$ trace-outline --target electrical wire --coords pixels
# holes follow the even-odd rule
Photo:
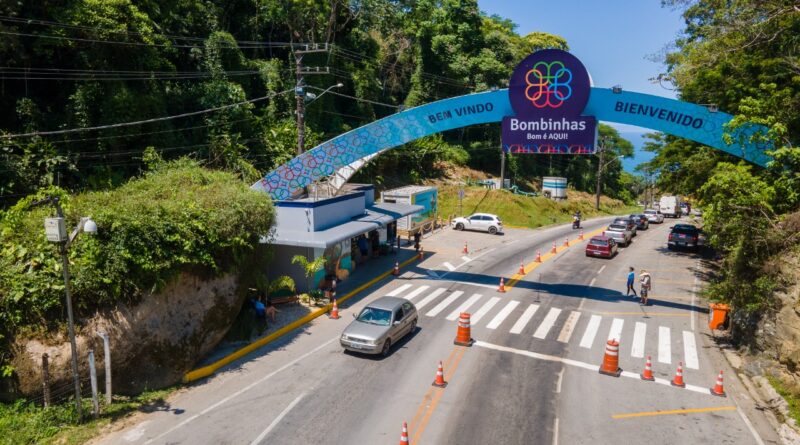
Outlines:
[[[352,99],[358,101],[386,107],[391,108],[398,109],[402,106],[398,105],[393,105],[356,97],[333,91],[328,91],[329,94],[335,95]],[[311,86],[306,86],[309,88],[318,90],[322,91],[325,89],[319,87]]]

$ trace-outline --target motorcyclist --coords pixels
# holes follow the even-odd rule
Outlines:
[[[578,209],[573,216],[573,228],[580,228],[581,217],[581,213]]]

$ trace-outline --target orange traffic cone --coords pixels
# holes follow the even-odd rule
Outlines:
[[[723,383],[723,372],[724,371],[720,370],[714,387],[710,389],[711,394],[722,397],[726,397],[726,394],[724,390]]]
[[[579,236],[578,240],[584,240],[584,237],[583,230],[581,230]]]
[[[603,362],[599,370],[601,374],[617,377],[621,376],[622,369],[618,365],[619,342],[613,339],[607,341]]]
[[[418,258],[421,262],[424,258],[424,248],[421,247],[419,253]]]
[[[408,432],[407,423],[403,421],[403,424],[401,436],[400,441],[400,445],[409,444]]]
[[[551,252],[552,254],[556,254],[557,253],[557,249],[556,244],[557,243],[553,242]]]
[[[537,254],[535,262],[540,263],[542,262],[541,254],[540,251],[537,251]]]
[[[671,385],[683,388],[685,387],[685,384],[683,380],[683,375],[682,362],[679,362],[678,368],[677,368],[675,378],[671,381]]]
[[[524,275],[525,273],[525,268],[523,263],[520,264],[519,272],[517,272],[521,275]]]
[[[393,270],[392,273],[395,276],[399,276],[399,264],[400,263],[396,262]]]
[[[432,385],[438,387],[443,388],[447,386],[447,382],[445,382],[443,375],[443,366],[441,360],[438,365],[438,369],[437,370],[435,379]]]
[[[474,340],[471,338],[470,315],[471,314],[462,312],[460,315],[458,322],[457,335],[454,341],[454,344],[462,346],[471,346]]]
[[[504,278],[501,277],[500,280],[499,286],[497,290],[497,292],[504,293],[506,292],[504,284]]]
[[[340,317],[338,312],[338,308],[337,303],[335,298],[333,301],[332,309],[330,313],[329,318],[334,319],[339,319]]]
[[[468,248],[467,242],[465,240],[464,247],[462,253],[466,255],[467,254],[469,253]]]
[[[565,240],[563,245],[566,247],[569,247],[569,242],[568,237],[565,237]]]
[[[644,371],[641,375],[641,379],[644,380],[653,381],[655,380],[652,371],[651,356],[647,356],[647,358]]]

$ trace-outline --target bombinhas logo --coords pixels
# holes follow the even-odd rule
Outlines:
[[[560,61],[554,61],[550,63],[539,61],[526,73],[525,78],[526,83],[525,96],[536,108],[557,108],[563,105],[572,95],[572,90],[571,83],[573,78],[572,71],[565,67],[564,63]]]
[[[519,117],[543,117],[580,116],[588,101],[590,90],[589,75],[582,63],[573,55],[565,51],[554,49],[536,51],[522,61],[513,72],[509,87],[509,96],[512,107]]]

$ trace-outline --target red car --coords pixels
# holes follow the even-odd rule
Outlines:
[[[589,256],[598,257],[611,258],[618,252],[618,246],[616,242],[613,238],[601,235],[591,237],[587,245],[585,252],[587,257]]]

